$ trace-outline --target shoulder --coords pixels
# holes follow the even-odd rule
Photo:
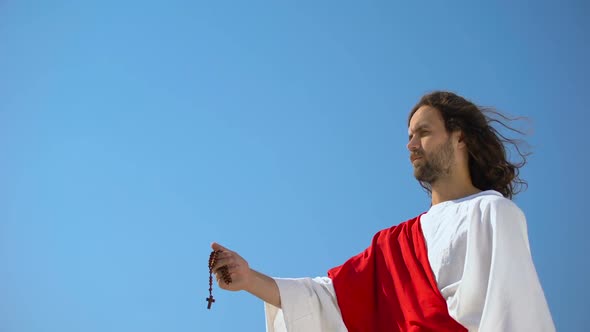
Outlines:
[[[419,224],[420,216],[416,216],[399,224],[379,231],[374,235],[373,240],[374,243],[389,239],[393,236],[397,236],[400,234],[406,234],[411,231],[412,227]]]
[[[482,211],[489,211],[504,210],[516,213],[522,213],[522,210],[518,207],[516,203],[509,199],[504,197],[496,191],[491,190],[489,191],[483,192],[472,200],[471,203],[474,207],[479,209]]]
[[[494,226],[500,223],[512,223],[525,224],[525,216],[522,210],[511,200],[504,197],[495,191],[491,191],[490,193],[481,195],[473,202],[474,206],[474,210],[478,211],[482,222]]]

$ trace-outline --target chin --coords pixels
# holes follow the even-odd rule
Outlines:
[[[418,165],[419,166],[413,166],[413,173],[415,177],[419,177],[423,175],[422,167]]]

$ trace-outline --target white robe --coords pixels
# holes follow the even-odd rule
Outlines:
[[[450,316],[470,331],[490,332],[495,331],[556,331],[531,257],[525,217],[521,210],[511,201],[495,191],[485,191],[462,199],[444,202],[432,206],[428,212],[421,216],[421,225],[428,251],[428,259],[442,295],[446,301]],[[282,310],[265,302],[267,332],[292,332],[347,331],[342,319],[331,280],[326,277],[293,279],[275,278],[280,292]]]

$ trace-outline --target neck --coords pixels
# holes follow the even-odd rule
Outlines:
[[[478,188],[474,187],[470,181],[454,181],[442,179],[432,184],[432,205],[447,201],[459,199],[468,196],[481,192]]]

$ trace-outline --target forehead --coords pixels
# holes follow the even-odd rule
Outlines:
[[[430,106],[422,106],[415,112],[410,120],[408,131],[411,132],[415,131],[418,127],[431,127],[433,128],[444,127],[444,122],[442,116],[439,111],[435,108]]]

